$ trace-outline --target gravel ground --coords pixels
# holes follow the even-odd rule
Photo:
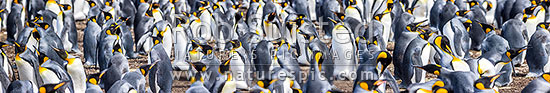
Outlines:
[[[528,78],[524,76],[528,73],[528,66],[524,63],[519,67],[515,68],[516,73],[513,77],[513,82],[509,85],[504,87],[500,87],[500,92],[505,93],[517,93],[521,91],[529,82],[536,78]],[[182,71],[173,71],[174,75],[181,74],[181,77],[175,77],[173,84],[173,88],[172,91],[177,93],[178,92],[182,92],[186,90],[191,85],[186,76],[186,72]],[[353,81],[334,81],[336,87],[346,92],[352,92],[353,85]],[[135,70],[141,65],[147,64],[146,56],[142,56],[138,59],[129,59],[130,67],[131,71]],[[87,26],[84,21],[77,21],[77,27],[79,35],[79,46],[82,52],[83,51],[82,44],[83,29]],[[10,61],[13,61],[15,55],[13,46],[9,46],[3,48],[9,58]],[[85,67],[87,76],[89,74],[99,73],[99,67]],[[7,35],[4,28],[0,34],[0,40],[4,41]],[[215,54],[218,55],[221,60],[226,59],[225,53],[219,53],[219,52]],[[83,58],[83,53],[69,53],[73,55],[79,56]],[[303,72],[308,71],[306,70],[310,68],[307,66],[303,66],[305,67],[301,67]],[[436,76],[431,74],[428,75],[428,79],[432,79]],[[391,51],[394,45],[390,43],[388,47]],[[474,52],[473,56],[478,58],[479,54]],[[393,73],[393,65],[390,65],[389,68]],[[14,69],[15,73],[18,71]],[[17,79],[17,72],[15,75]],[[328,40],[322,40],[325,41],[330,41]],[[403,91],[405,89],[400,89]]]

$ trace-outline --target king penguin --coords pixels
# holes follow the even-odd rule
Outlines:
[[[86,61],[85,64],[87,65],[91,65],[95,66],[98,59],[98,54],[97,52],[98,48],[97,48],[99,43],[100,37],[99,39],[100,34],[102,31],[102,29],[97,22],[96,16],[91,16],[87,18],[87,23],[86,27],[83,32],[84,32],[83,42],[84,52],[84,57]]]
[[[334,86],[327,81],[323,79],[327,79],[319,72],[322,70],[320,63],[321,65],[325,59],[326,56],[323,56],[323,53],[320,51],[313,51],[314,55],[312,57],[313,59],[311,60],[312,64],[310,65],[310,69],[306,83],[303,85],[302,90],[306,93],[325,93],[333,91]]]
[[[543,74],[537,78],[533,80],[526,86],[525,86],[521,92],[524,93],[529,93],[542,92],[540,93],[546,92],[550,92],[550,89],[547,88],[545,88],[550,86],[550,73],[545,73]]]
[[[530,39],[527,46],[529,46],[526,51],[526,61],[529,67],[529,72],[526,77],[534,77],[539,76],[546,72],[550,71],[550,65],[548,65],[548,60],[548,56],[549,52],[545,50],[549,50],[549,47],[545,46],[546,44],[550,42],[547,38],[550,34],[546,29],[550,26],[549,23],[541,23],[537,25],[537,30]]]
[[[173,77],[172,72],[172,65],[169,56],[164,49],[162,43],[157,43],[150,51],[148,60],[152,62],[150,68],[149,66],[148,74],[149,78],[148,82],[151,90],[154,93],[158,93],[160,92],[167,93],[172,91],[172,82]]]
[[[7,41],[12,42],[14,42],[16,38],[16,34],[21,30],[23,29],[24,23],[26,21],[22,20],[26,17],[24,17],[24,12],[26,12],[24,7],[19,0],[14,0],[12,4],[11,5],[11,10],[8,15],[6,27],[7,29]]]
[[[26,46],[15,43],[16,47],[16,52],[15,59],[14,61],[17,67],[19,78],[20,76],[19,80],[26,80],[35,83],[30,83],[34,86],[32,87],[37,87],[41,85],[42,85],[42,80],[40,76],[37,68],[38,68],[40,64],[38,62],[37,56],[35,55],[33,51],[28,50]]]
[[[425,34],[419,34],[419,36],[411,41],[408,46],[405,52],[403,61],[406,62],[400,67],[404,67],[400,69],[395,69],[397,70],[401,70],[402,74],[400,77],[402,80],[401,85],[403,85],[399,87],[409,87],[410,84],[417,83],[421,83],[425,82],[426,72],[421,70],[422,69],[416,69],[412,66],[417,65],[427,65],[428,63],[432,47],[425,39],[421,38],[422,37],[430,37],[428,36],[422,36]]]
[[[334,65],[334,69],[338,69],[333,72],[333,76],[341,78],[350,79],[351,79],[351,73],[355,71],[355,67],[357,63],[356,52],[357,48],[356,47],[354,35],[351,29],[353,29],[354,28],[349,28],[346,24],[342,23],[338,23],[332,30],[332,35],[333,35],[331,52],[334,53],[335,58],[333,58],[333,59],[335,63],[333,64],[340,64],[338,65]]]
[[[59,6],[61,6],[63,14],[64,21],[63,22],[63,31],[61,35],[60,36],[63,40],[65,45],[64,46],[66,50],[69,50],[69,52],[75,52],[77,53],[81,51],[78,48],[78,44],[77,42],[78,38],[76,26],[74,16],[74,11],[71,5],[69,4],[62,4]],[[60,29],[62,28],[57,28]]]

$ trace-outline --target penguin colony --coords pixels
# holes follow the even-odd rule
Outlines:
[[[404,92],[415,93],[499,93],[499,87],[506,87],[513,81],[514,67],[524,64],[528,64],[529,72],[526,76],[536,78],[520,91],[524,93],[550,93],[550,32],[549,11],[550,1],[546,0],[2,0],[0,7],[0,28],[5,28],[6,34],[0,46],[13,46],[15,58],[8,58],[7,54],[13,55],[1,49],[0,64],[0,93],[172,93],[173,71],[187,71],[189,75],[190,86],[188,90],[175,92],[198,93],[226,93],[241,92],[264,93],[337,93],[343,92],[366,93]],[[343,91],[335,87],[335,81],[353,81],[353,91]],[[143,65],[130,69],[128,59],[144,58],[148,61]],[[85,22],[84,34],[80,37],[75,25],[76,20]],[[83,66],[94,67],[99,73],[86,73]],[[214,53],[226,52],[229,58],[220,58]],[[436,79],[427,79],[427,73],[437,75]],[[83,38],[82,51],[78,43],[78,38]],[[472,57],[474,52],[481,53],[480,57]],[[72,54],[83,54],[82,58]],[[308,68],[304,73],[301,68]]]

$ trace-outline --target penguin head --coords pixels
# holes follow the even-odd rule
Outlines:
[[[469,10],[460,10],[456,12],[455,15],[458,16],[463,17],[468,13],[471,11]]]
[[[197,71],[199,72],[203,72],[207,70],[207,67],[204,63],[200,62],[195,62],[191,63],[190,61],[191,66]]]
[[[357,85],[364,90],[369,91],[374,91],[372,92],[377,93],[377,89],[376,91],[377,87],[378,87],[383,84],[387,82],[384,80],[363,80],[358,82],[357,81]]]
[[[227,74],[228,72],[229,74],[230,68],[230,64],[231,58],[228,59],[230,60],[227,60],[221,64],[220,65],[218,69],[218,72],[223,75]]]
[[[538,24],[537,27],[537,28],[548,29],[550,28],[550,22],[542,22]]]
[[[212,54],[213,50],[213,49],[214,48],[209,45],[200,45],[200,46],[202,50],[201,53],[202,51],[202,53],[207,55]]]
[[[112,6],[113,4],[113,0],[106,0],[105,3],[106,6]]]
[[[20,4],[22,3],[18,0],[13,0],[12,3],[15,4]]]
[[[210,2],[208,1],[199,1],[199,4],[200,8],[199,6],[199,11],[205,10],[209,8],[210,6]]]
[[[116,53],[114,52],[123,53],[123,49],[121,48],[123,48],[120,44],[115,42],[115,44],[114,45],[111,53]]]
[[[386,5],[387,7],[385,11],[383,12],[391,12],[394,7],[394,0],[387,0]]]
[[[479,2],[475,1],[476,0],[472,0],[467,2],[470,7],[471,8],[477,5],[479,5]]]
[[[117,21],[118,22],[127,22],[129,19],[129,17],[119,17]]]
[[[356,7],[357,3],[357,1],[355,0],[345,0],[345,5],[346,3],[347,7]]]
[[[519,55],[528,48],[526,47],[522,47],[524,48],[516,49],[510,49],[505,52],[507,53],[505,53],[508,59],[511,60],[518,56]]]
[[[97,19],[96,21],[97,17],[98,16],[90,16],[87,20],[87,21],[91,21],[92,22],[97,23]]]
[[[95,73],[97,74],[92,74],[87,76],[87,78],[86,82],[92,84],[97,85],[101,82],[100,81],[99,77],[100,73]]]
[[[418,32],[418,28],[421,27],[422,23],[426,22],[428,20],[425,20],[415,23],[408,24],[406,27],[406,31],[407,30],[411,32]]]
[[[43,23],[37,23],[37,25],[38,27],[43,29],[46,30],[50,28],[50,25],[47,23],[41,22]]]
[[[200,46],[199,42],[198,42],[195,40],[191,40],[191,46],[192,44],[190,51],[190,53],[194,53],[198,52],[199,48],[200,50]]]
[[[288,1],[283,1],[285,2],[277,3],[283,8],[284,8],[288,6]]]
[[[432,89],[433,93],[453,93],[452,91],[447,89],[447,88],[451,86],[447,86],[442,80],[438,80],[432,85]]]
[[[68,81],[63,81],[59,83],[49,84],[45,84],[41,86],[40,85],[39,92],[40,93],[57,93],[55,92],[59,89],[65,89],[63,88],[67,87],[68,83],[71,83]]]
[[[445,36],[439,35],[441,36],[437,36],[434,41],[435,46],[436,46],[444,52],[448,54],[452,54],[451,48],[450,47],[450,43],[449,39]]]
[[[69,54],[68,53],[66,50],[53,47],[50,46],[56,53],[60,58],[67,59]]]
[[[389,52],[385,51],[381,51],[381,53],[380,51],[376,57],[377,64],[378,63],[382,65],[381,71],[380,69],[380,72],[382,72],[391,64],[392,58],[392,57]]]
[[[318,65],[318,69],[321,70],[322,69],[322,65],[324,61],[324,57],[322,56],[324,56],[322,52],[320,51],[315,51],[313,56],[314,60],[312,61],[316,62],[314,63]]]
[[[162,30],[158,30],[155,26],[155,28],[153,28],[153,34],[155,34],[155,36],[153,38],[154,45],[158,44],[163,43],[164,33],[167,31],[164,30],[160,31]]]
[[[383,13],[374,15],[373,18],[374,19],[378,21],[382,21],[381,20],[384,15],[391,13],[389,12],[385,12]]]
[[[428,40],[435,32],[429,30],[419,29],[420,31],[419,30],[420,34],[419,33],[420,38],[421,38],[425,40]]]
[[[272,22],[277,16],[276,12],[271,12],[273,13],[268,14],[265,22]]]
[[[414,66],[414,67],[425,70],[426,71],[430,73],[432,73],[436,75],[440,75],[441,73],[440,74],[442,67],[440,65],[434,64],[427,64],[429,65],[421,66]]]
[[[270,85],[275,81],[277,80],[271,80],[265,79],[263,80],[258,80],[256,83],[256,85],[262,88],[266,88]]]
[[[45,54],[39,52],[37,53],[38,55],[39,64],[43,64],[44,63],[48,60],[49,60],[49,56],[48,58]]]
[[[468,19],[465,19],[467,20],[463,22],[464,27],[466,28],[467,32],[469,32],[472,26],[472,21]]]
[[[118,36],[121,32],[119,28],[120,28],[120,24],[119,26],[118,23],[112,23],[114,24],[110,24],[108,28],[106,29],[105,33],[108,35],[114,35]]]
[[[147,65],[143,65],[139,67],[141,74],[145,76],[147,75],[149,70],[151,70],[149,69],[155,65],[149,64]]]
[[[482,6],[484,6],[487,12],[488,11],[490,10],[493,9],[494,5],[493,7],[493,2],[491,2],[487,0],[484,2],[483,2]]]
[[[61,7],[64,11],[68,11],[72,9],[72,8],[70,4],[59,4],[60,7],[61,5]]]
[[[177,20],[178,23],[177,24],[178,27],[183,27],[182,23],[183,24],[189,24],[190,23],[189,19],[180,17],[177,17],[178,22]]]
[[[236,12],[235,17],[234,16],[235,21],[240,21],[242,18],[242,20],[246,20],[247,19],[242,17],[245,17],[245,12],[241,11],[238,12]]]
[[[502,73],[499,74],[491,76],[483,76],[474,82],[474,88],[481,90],[490,89],[492,89],[494,86],[494,81],[498,78],[499,78]]]
[[[541,12],[545,11],[545,8],[542,6],[536,5],[532,5],[534,6],[530,6],[524,9],[523,12],[523,17],[522,19],[525,23],[527,20],[528,19],[535,19],[537,15],[538,14],[540,14],[537,12]]]
[[[298,14],[296,18],[292,23],[294,23],[298,26],[296,27],[301,27],[305,22],[306,20],[305,19],[306,15],[302,14]],[[292,27],[291,25],[290,27]]]
[[[229,41],[231,45],[232,49],[232,50],[238,48],[242,47],[242,42],[241,42],[238,40],[233,40]]]
[[[195,83],[197,80],[197,78],[200,82],[204,82],[204,79],[200,73],[194,73],[196,74],[192,77],[191,78],[190,80],[191,84]]]
[[[543,1],[541,0],[530,0],[530,3],[533,5],[538,5]]]
[[[345,19],[346,15],[343,13],[333,12],[333,13],[336,17],[337,19],[338,17],[339,21],[343,21]]]
[[[417,92],[414,93],[448,93],[444,91],[442,91],[440,90],[439,92],[435,92],[435,90],[431,90],[423,89],[422,88],[415,91]],[[436,80],[432,86],[431,88],[433,89],[440,88],[445,86],[445,83],[444,82],[440,80]]]
[[[86,0],[88,3],[90,7],[90,8],[96,6],[97,4],[92,0]]]
[[[23,53],[26,49],[27,51],[27,49],[26,45],[17,43],[18,42],[14,42],[15,46],[15,53]]]
[[[435,86],[437,87],[432,88],[433,92],[434,93],[454,93],[452,91],[444,87],[439,87]]]
[[[212,7],[212,10],[222,9],[221,6],[220,7],[219,3],[214,3]],[[222,11],[223,11],[224,10],[222,10]]]
[[[490,32],[495,30],[495,28],[491,25],[483,23],[479,23],[482,28],[483,32],[484,30],[486,34]]]
[[[407,13],[411,14],[411,16],[414,12],[414,10],[418,7],[409,7],[411,8],[407,8],[405,9]]]
[[[111,19],[113,19],[113,17],[111,13],[103,11],[105,21],[107,21]]]

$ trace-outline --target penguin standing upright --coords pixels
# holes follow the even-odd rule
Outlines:
[[[191,43],[189,38],[190,38],[188,33],[190,29],[188,28],[189,24],[189,22],[188,24],[189,19],[185,19],[180,17],[181,18],[178,18],[179,21],[177,25],[173,28],[174,52],[174,65],[176,70],[189,70],[189,64],[186,62],[185,61],[189,60],[189,56],[188,53],[190,52],[189,50]]]
[[[47,1],[46,2],[46,10],[48,10],[56,14],[56,18],[55,16],[51,24],[54,29],[55,33],[59,36],[62,36],[62,32],[64,31],[64,16],[62,8],[61,8],[59,3],[55,0],[49,0]],[[68,46],[63,48],[63,49],[67,50],[71,50],[68,48],[72,46]]]
[[[12,4],[11,5],[11,10],[8,15],[6,27],[7,29],[7,41],[10,42],[14,42],[16,37],[16,35],[19,31],[23,29],[24,24],[22,23],[26,22],[22,20],[26,17],[24,17],[24,12],[26,12],[24,8],[24,7],[19,0],[14,0]]]
[[[70,48],[69,52],[80,52],[80,49],[78,49],[78,44],[77,42],[78,38],[76,26],[74,16],[74,11],[71,5],[69,4],[62,4],[61,6],[63,10],[63,18],[64,22],[63,33],[60,37],[64,40],[65,47],[66,47]],[[73,46],[70,46],[71,45]]]
[[[509,20],[503,24],[503,26],[501,34],[502,37],[507,40],[509,45],[512,50],[519,50],[527,46],[528,40],[530,38],[528,38],[523,35],[523,31],[527,30],[525,25],[521,20],[517,19],[511,19]],[[520,65],[524,60],[522,59],[525,59],[525,53],[521,53],[518,57],[518,58],[513,59],[513,64],[516,65]]]
[[[529,46],[526,51],[526,61],[529,67],[529,73],[525,76],[530,77],[534,77],[539,76],[546,72],[550,71],[550,66],[548,60],[549,55],[548,57],[549,52],[545,50],[550,50],[548,49],[550,48],[545,45],[550,42],[547,38],[550,36],[550,33],[546,30],[549,25],[549,23],[541,23],[537,25],[537,30],[530,39],[527,46]]]
[[[120,35],[120,25],[119,25],[115,23],[107,23],[108,27],[107,27],[100,32],[98,43],[99,43],[97,49],[98,57],[97,61],[100,68],[100,70],[104,70],[108,68],[109,68],[109,61],[113,55],[112,50],[114,46],[116,40],[119,40],[120,38],[119,33]]]
[[[420,34],[417,38],[413,39],[409,44],[405,52],[403,61],[405,62],[404,64],[399,67],[404,67],[396,70],[404,70],[399,72],[404,72],[401,74],[406,74],[404,75],[400,75],[402,80],[402,84],[401,82],[402,87],[409,87],[410,84],[417,83],[421,83],[425,82],[426,72],[421,70],[422,69],[416,69],[412,66],[417,65],[427,65],[430,56],[431,46],[427,41],[422,38],[418,38],[421,37],[429,37],[427,36],[420,36],[424,34]]]
[[[168,55],[164,49],[162,43],[157,43],[151,50],[148,60],[152,61],[153,62],[150,68],[148,71],[149,80],[148,80],[150,88],[153,93],[160,93],[158,92],[164,93],[168,93],[172,91],[172,84],[173,80],[172,69],[172,65],[170,61],[170,59]]]
[[[124,17],[119,17],[118,21],[117,22],[120,26],[120,37],[123,48],[124,46],[125,51],[124,53],[126,57],[131,58],[129,59],[139,58],[138,54],[134,52],[134,43],[132,35],[132,32],[130,30],[130,26],[127,25],[127,22],[131,19]]]
[[[331,73],[336,76],[335,77],[350,79],[351,79],[351,73],[355,71],[355,67],[357,63],[356,52],[356,46],[353,33],[351,29],[347,27],[344,23],[339,23],[333,28],[332,32],[333,36],[332,41],[332,45],[331,52],[335,54],[336,58],[333,59],[335,63],[340,65],[334,65],[335,71]]]
[[[90,16],[87,20],[87,25],[83,32],[84,32],[83,42],[84,52],[84,57],[86,60],[85,64],[88,65],[95,65],[98,59],[98,51],[97,53],[98,47],[97,49],[99,42],[97,42],[101,39],[99,38],[101,31],[102,33],[102,28],[98,25],[97,21],[96,16]]]
[[[30,83],[34,86],[32,87],[37,87],[41,85],[42,85],[42,80],[40,76],[39,77],[39,72],[37,68],[38,68],[40,64],[39,65],[38,59],[33,51],[28,50],[26,46],[24,45],[20,45],[17,43],[15,43],[16,47],[16,52],[15,59],[14,61],[18,68],[17,67],[19,78],[20,76],[19,80],[27,80],[35,83]]]
[[[78,57],[69,57],[66,59],[67,61],[66,65],[65,63],[65,68],[67,72],[71,78],[72,88],[74,88],[74,91],[77,92],[85,92],[86,88],[86,74],[84,70],[84,66],[83,66],[80,58]]]
[[[535,33],[538,31],[538,24],[542,22],[544,22],[545,18],[545,7],[541,6],[532,6],[524,9],[523,17],[522,19],[526,26],[526,32],[523,32],[528,36],[526,37],[530,40],[534,34]]]

